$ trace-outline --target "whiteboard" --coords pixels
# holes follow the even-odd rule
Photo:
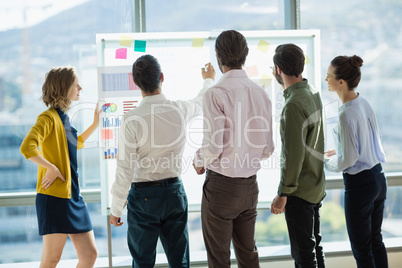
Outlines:
[[[201,66],[210,61],[217,71],[215,81],[219,80],[222,74],[219,70],[215,55],[215,41],[220,32],[166,32],[164,33],[136,33],[96,34],[97,49],[98,83],[99,102],[105,107],[100,119],[99,135],[100,139],[101,179],[102,212],[106,214],[111,201],[110,190],[114,180],[116,165],[115,157],[119,125],[119,121],[125,112],[123,108],[130,102],[132,108],[140,103],[141,99],[140,91],[129,80],[133,62],[139,57],[146,54],[150,54],[156,57],[160,63],[165,80],[162,85],[162,92],[168,99],[175,100],[179,99],[184,100],[194,98],[202,87]],[[241,32],[246,38],[250,50],[244,67],[250,79],[263,87],[271,100],[273,109],[273,122],[275,150],[274,155],[269,159],[262,163],[262,169],[257,173],[257,177],[260,189],[260,201],[272,200],[272,196],[276,193],[279,180],[279,158],[280,152],[279,117],[284,101],[282,91],[272,75],[273,57],[276,47],[281,44],[288,43],[293,43],[301,47],[305,54],[306,60],[303,77],[308,79],[310,84],[320,91],[321,80],[320,69],[320,30],[285,30],[283,31],[245,31]],[[202,132],[198,131],[202,126],[202,120],[195,120],[190,123],[187,143],[183,155],[184,159],[182,177],[190,204],[199,204],[201,200],[201,191],[204,177],[196,175],[191,165],[194,152],[200,146],[202,139]]]

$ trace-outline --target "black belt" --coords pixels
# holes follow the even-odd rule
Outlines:
[[[164,184],[170,184],[175,183],[180,181],[179,177],[173,177],[175,178],[161,179],[163,180],[144,182],[132,182],[131,187],[139,188],[148,187],[154,187],[161,186]]]

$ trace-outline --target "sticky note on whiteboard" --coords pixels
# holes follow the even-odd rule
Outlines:
[[[199,49],[202,49],[204,44],[204,38],[193,38],[192,45],[192,47]]]
[[[311,62],[308,56],[307,55],[306,53],[305,56],[305,65],[309,64]]]
[[[257,49],[264,53],[267,53],[267,51],[270,45],[271,44],[261,39],[260,40],[257,46]]]
[[[260,79],[260,83],[264,88],[268,88],[270,85],[272,81],[272,78],[266,74],[263,74]]]
[[[118,59],[127,59],[127,48],[121,48],[116,50],[115,58]]]
[[[257,65],[252,65],[254,66],[250,66],[246,67],[246,71],[249,77],[254,77],[259,75],[258,69]]]
[[[120,45],[122,46],[131,47],[132,40],[131,36],[127,35],[121,35],[120,41]]]
[[[139,52],[145,52],[146,50],[146,41],[140,40],[135,40],[134,47],[134,51]]]

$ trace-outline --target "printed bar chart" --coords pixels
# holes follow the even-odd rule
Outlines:
[[[121,123],[121,119],[118,117],[106,117],[101,120],[103,121],[102,124],[103,128],[114,127],[120,127]]]
[[[105,91],[123,91],[136,90],[140,90],[140,89],[134,82],[132,77],[132,73],[103,73],[102,76],[102,86],[103,86],[102,90]]]

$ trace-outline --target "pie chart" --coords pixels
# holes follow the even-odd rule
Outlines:
[[[117,105],[113,103],[107,103],[102,106],[103,112],[108,113],[113,113],[117,111]]]

